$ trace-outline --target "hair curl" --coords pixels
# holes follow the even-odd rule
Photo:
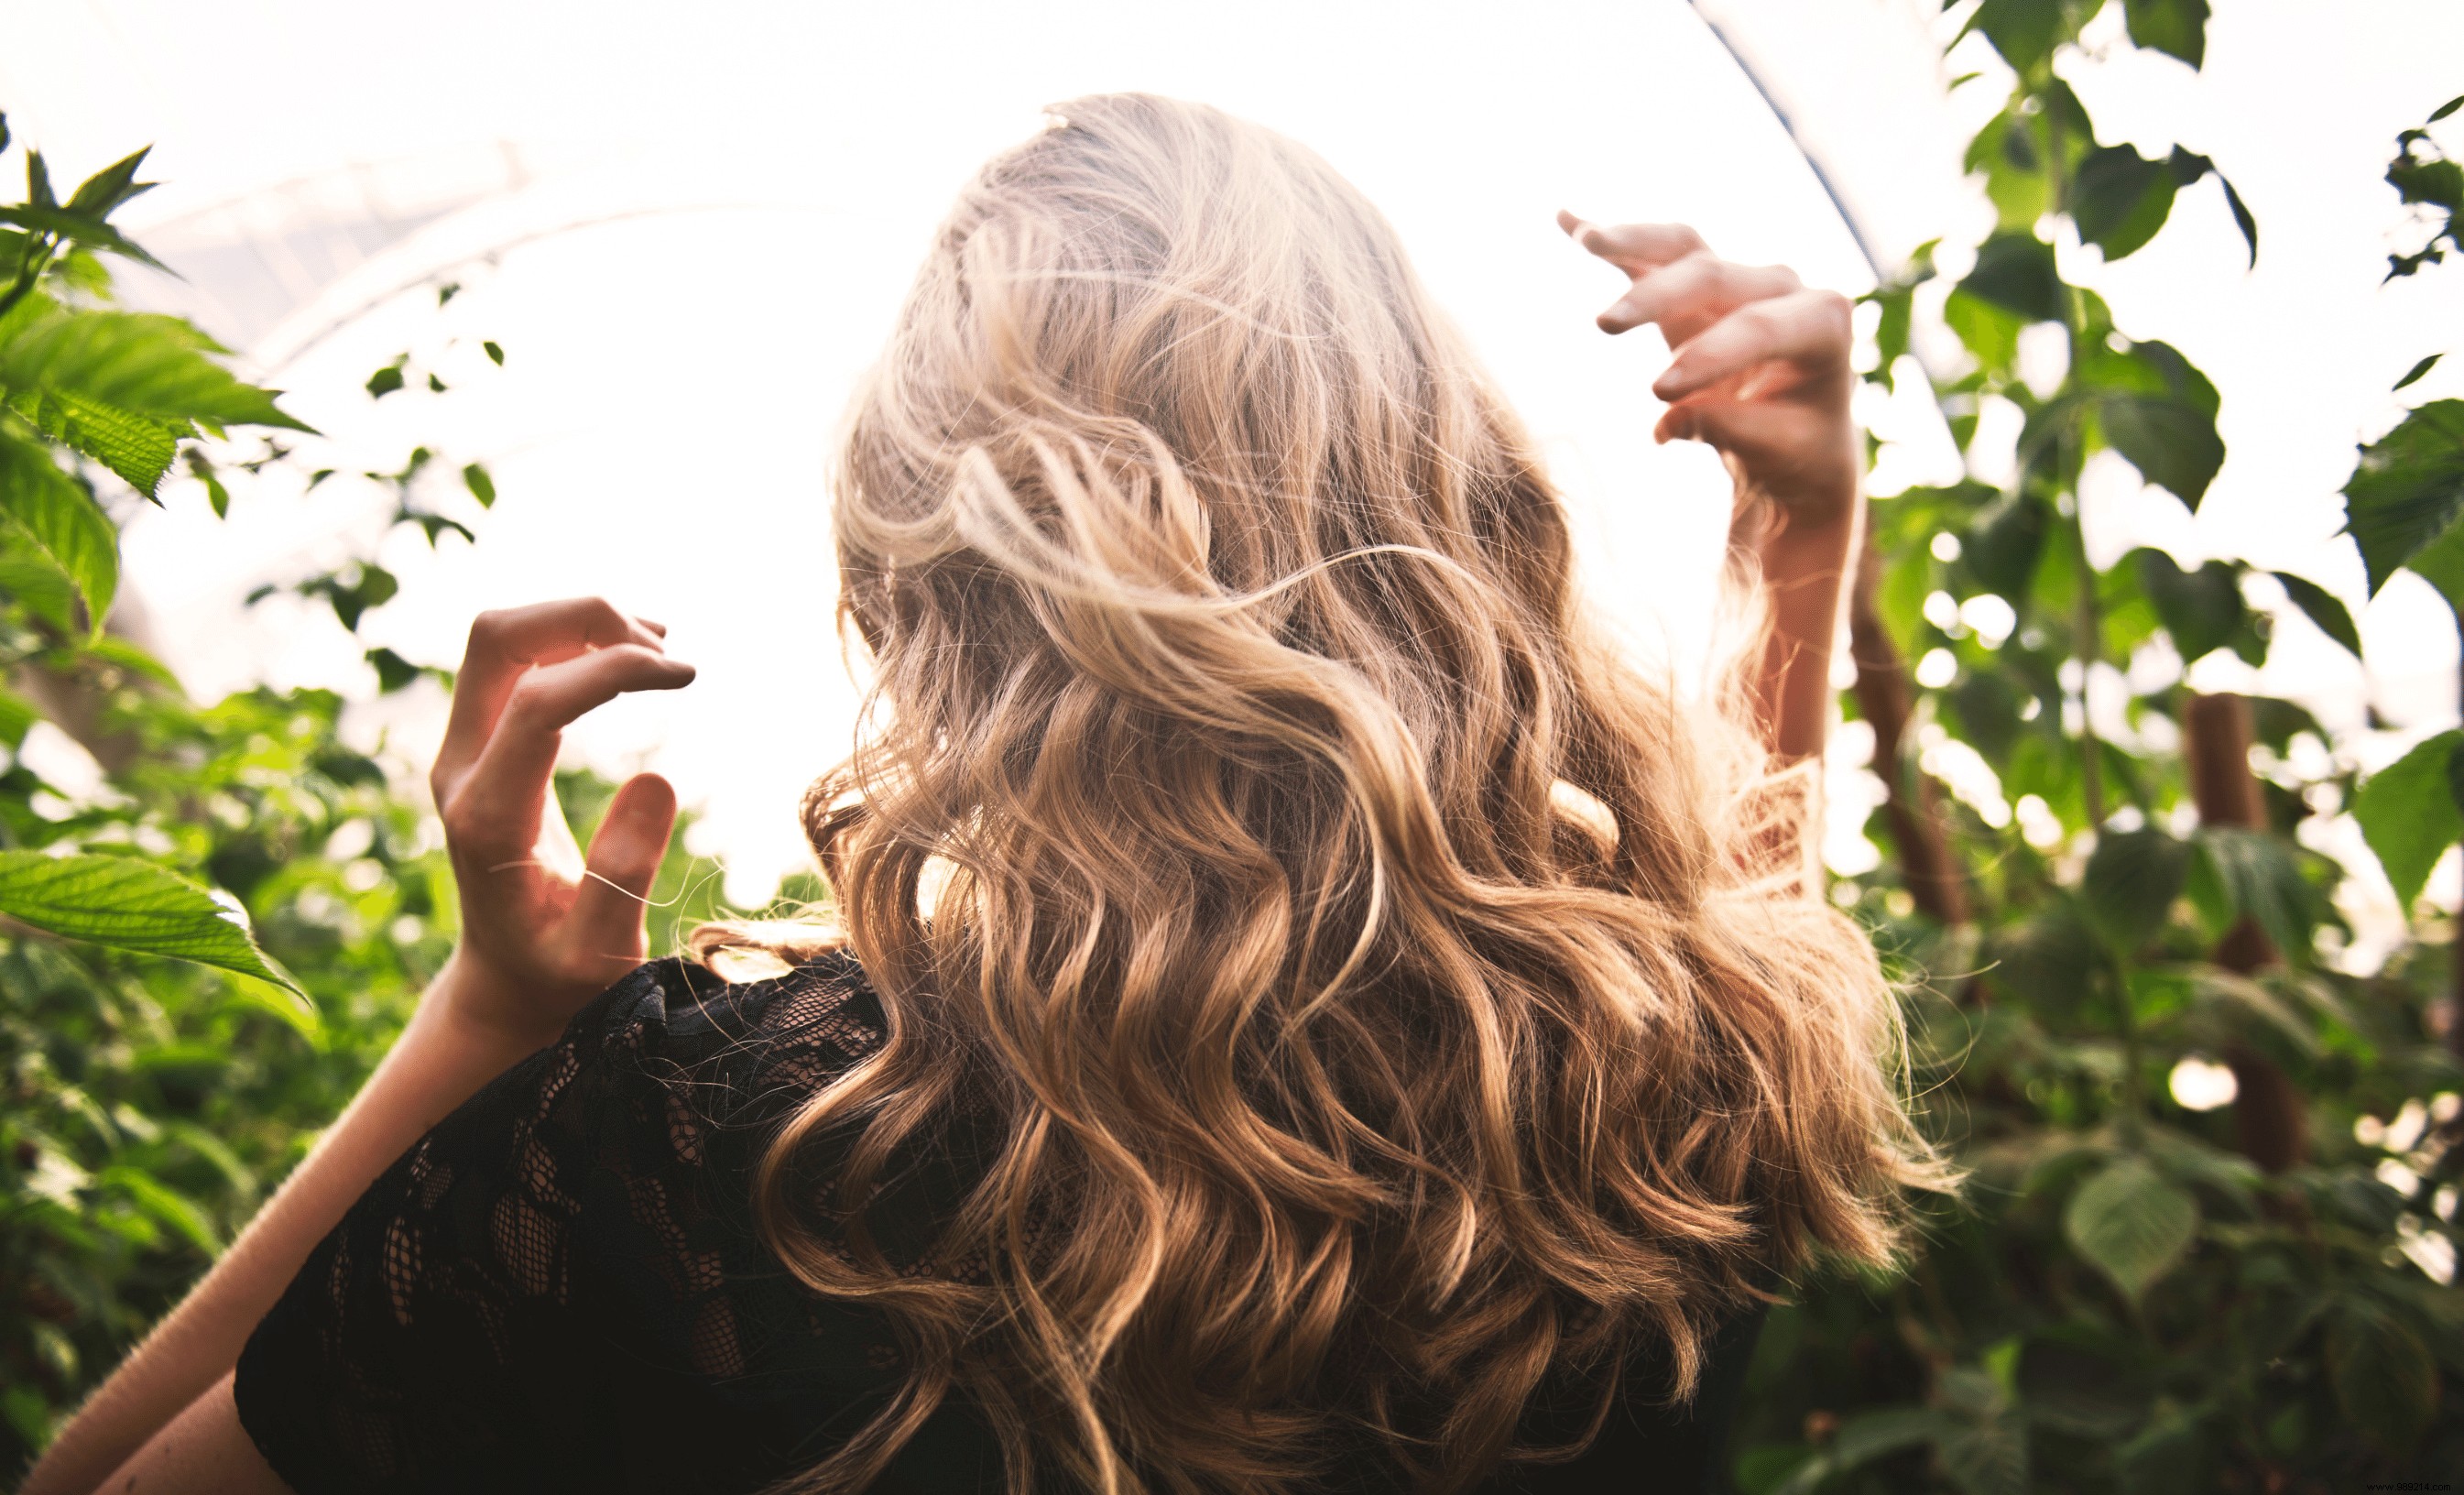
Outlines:
[[[1416,279],[1389,225],[1323,161],[1287,140],[1203,106],[1123,94],[1060,105],[1051,128],[989,163],[941,227],[882,362],[857,395],[835,482],[842,615],[870,654],[870,699],[856,753],[808,796],[807,820],[844,934],[883,997],[889,1034],[880,1052],[809,1099],[768,1152],[757,1199],[769,1243],[813,1289],[876,1303],[907,1349],[904,1392],[800,1485],[862,1486],[954,1391],[974,1401],[1001,1440],[1014,1490],[1042,1471],[1093,1490],[1292,1490],[1367,1447],[1418,1488],[1462,1489],[1506,1459],[1570,1454],[1514,1444],[1524,1408],[1560,1374],[1609,1398],[1637,1347],[1661,1345],[1666,1396],[1689,1394],[1710,1326],[1820,1253],[1878,1264],[1895,1250],[1898,1186],[1940,1177],[1901,1104],[1895,1002],[1867,942],[1774,846],[1767,761],[1727,709],[1688,697],[1611,649],[1578,605],[1566,517],[1528,436]],[[897,1247],[868,1229],[867,1203],[950,1161],[963,1181],[935,1239]]]

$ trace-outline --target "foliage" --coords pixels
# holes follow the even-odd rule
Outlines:
[[[120,578],[113,503],[153,500],[169,473],[185,469],[218,517],[268,468],[306,466],[297,450],[267,439],[244,458],[221,437],[241,423],[316,437],[225,367],[212,341],[184,320],[115,310],[97,250],[151,262],[106,219],[137,193],[140,151],[56,202],[40,156],[28,152],[29,198],[0,219],[0,1472],[20,1466],[75,1403],[192,1283],[355,1091],[452,946],[452,885],[434,818],[380,744],[354,747],[343,700],[328,691],[252,691],[209,707],[189,703],[159,662],[105,628]],[[438,507],[431,478],[445,473],[483,509],[498,496],[484,464],[441,462],[423,446],[395,472],[364,474],[395,496],[392,523],[417,525],[431,541],[472,532]],[[652,895],[658,949],[721,909],[713,871],[683,853],[681,828]],[[394,577],[364,559],[294,583],[352,630],[398,591]],[[366,653],[385,693],[449,674],[375,648]],[[558,787],[588,833],[613,786],[569,772]],[[79,748],[99,781],[73,781]]]
[[[1859,681],[1846,707],[1874,730],[1889,800],[1869,828],[1882,865],[1835,885],[1909,983],[1910,1055],[1943,1142],[1972,1174],[1964,1197],[1932,1205],[1903,1275],[1818,1284],[1770,1320],[1741,1424],[1735,1474],[1747,1491],[2338,1489],[2464,1463],[2464,1295],[2453,1286],[2459,1126],[2450,932],[2438,918],[2373,976],[2340,966],[2339,867],[2306,828],[2349,804],[2407,902],[2464,825],[2464,733],[2438,736],[2360,785],[2297,705],[2197,695],[2182,670],[2218,649],[2260,662],[2295,612],[2355,653],[2361,641],[2345,603],[2309,578],[2141,549],[2099,570],[2079,530],[2078,484],[2090,461],[2125,461],[2150,484],[2143,503],[2200,505],[2225,461],[2215,387],[2177,348],[2121,327],[2046,234],[2125,257],[2185,212],[2225,212],[2255,260],[2259,221],[2208,156],[2104,143],[2062,71],[2104,0],[1981,0],[1968,19],[2011,67],[2012,94],[1967,155],[1998,216],[1969,269],[1945,287],[1930,251],[1874,294],[1879,385],[1921,378],[1981,471],[1988,407],[2017,418],[2010,480],[1912,489],[1871,505],[1876,557],[1854,617]],[[30,151],[26,202],[0,211],[0,1465],[19,1460],[196,1276],[357,1088],[451,945],[452,891],[433,820],[330,693],[253,691],[200,707],[106,623],[119,581],[111,484],[149,499],[184,470],[219,516],[269,468],[336,477],[279,435],[237,456],[230,427],[297,428],[185,322],[112,310],[102,254],[146,258],[108,219],[143,187],[135,155],[59,200]],[[2464,407],[2430,401],[2362,450],[2345,495],[2372,590],[2405,566],[2464,603]],[[370,481],[435,545],[498,498],[486,466],[418,448]],[[2392,260],[2390,279],[2438,264],[2454,241],[2455,169],[2428,127],[2401,136],[2387,180],[2428,237]],[[2129,44],[2204,65],[2207,0],[2119,0]],[[280,583],[355,630],[401,583],[366,558]],[[713,876],[682,852],[681,829],[653,894],[653,948],[718,909]],[[99,785],[54,782],[24,749],[35,735],[75,737],[101,761]],[[442,395],[446,380],[405,353],[365,379],[371,401]],[[1909,356],[1934,295],[1965,364],[1926,371]],[[2232,1073],[2233,1104],[2193,1110],[2167,1077]],[[444,671],[369,649],[381,690],[412,689]],[[612,786],[566,773],[558,789],[586,832]],[[2061,351],[2060,377],[2021,377],[2023,346]]]
[[[2356,654],[2361,641],[2345,605],[2310,579],[2143,549],[2100,571],[2079,529],[2079,478],[2091,460],[2124,460],[2150,485],[2140,503],[2200,505],[2224,461],[2215,387],[2178,349],[2119,326],[2101,297],[2062,275],[2057,235],[2120,259],[2148,243],[2176,211],[2225,211],[2256,259],[2258,221],[2207,157],[2104,144],[2064,75],[2102,0],[1982,0],[1968,18],[2011,69],[2012,94],[1968,152],[1999,221],[1940,305],[1966,366],[1923,372],[1907,357],[1933,250],[1875,294],[1880,383],[1925,379],[1975,469],[2000,467],[1978,440],[1987,406],[2007,403],[2020,431],[2008,480],[1914,489],[1871,502],[1878,566],[1854,618],[1860,678],[1845,706],[1900,756],[1874,763],[1893,796],[1869,827],[1883,865],[1837,886],[1911,983],[1911,1055],[1942,1142],[1972,1174],[1964,1198],[1932,1206],[1903,1277],[1816,1286],[1773,1316],[1754,1368],[1735,1471],[1748,1491],[2331,1490],[2464,1465],[2464,1296],[2454,1286],[2459,1066],[2437,1029],[2454,1023],[2442,919],[2370,978],[2331,959],[2349,934],[2331,898],[2343,872],[2302,831],[2350,802],[2407,902],[2463,824],[2451,732],[2356,789],[2313,719],[2292,703],[2198,695],[2184,670],[2219,649],[2258,664],[2296,610]],[[2373,590],[2404,564],[2464,598],[2464,406],[2426,404],[2363,452],[2347,495]],[[2204,0],[2128,0],[2129,44],[2204,62]],[[2446,201],[2435,142],[2409,130],[2389,178],[2409,204]],[[2230,1072],[2239,1096],[2220,1109],[2193,1084],[2168,1095],[2167,1076]],[[2053,342],[2065,355],[2059,379],[2020,373],[2022,345]]]

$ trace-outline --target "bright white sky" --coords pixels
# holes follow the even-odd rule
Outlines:
[[[351,469],[395,467],[413,440],[492,464],[503,495],[474,548],[396,539],[384,555],[406,587],[367,630],[414,659],[450,663],[476,608],[591,590],[671,624],[672,649],[704,671],[687,695],[621,703],[572,735],[576,753],[612,773],[656,765],[706,814],[697,846],[729,859],[733,892],[751,898],[803,856],[793,813],[800,787],[845,751],[852,695],[835,651],[824,472],[838,407],[882,339],[932,223],[979,159],[1034,128],[1043,102],[1120,87],[1205,99],[1316,146],[1378,201],[1542,437],[1589,528],[1589,576],[1620,622],[1692,645],[1706,608],[1726,479],[1705,452],[1650,447],[1657,341],[1603,339],[1589,321],[1617,284],[1562,241],[1551,215],[1692,220],[1729,256],[1792,262],[1813,282],[1863,290],[1862,262],[1778,125],[1681,0],[1504,5],[1267,0],[1162,8],[1150,3],[700,4],[688,8],[464,0],[379,8],[282,0],[11,5],[0,108],[72,178],[149,140],[165,188],[130,210],[139,231],[360,163],[392,185],[516,147],[535,185],[455,214],[368,264],[247,351]],[[2391,381],[2464,326],[2464,267],[2379,289],[2397,204],[2378,179],[2392,135],[2464,87],[2464,6],[2423,0],[2322,8],[2294,0],[2221,0],[2204,76],[2153,56],[2073,70],[2106,137],[2214,155],[2262,220],[2260,269],[2249,275],[2213,185],[2184,194],[2173,229],[2132,261],[2095,271],[2126,331],[2180,344],[2221,386],[2230,459],[2197,520],[2121,474],[2090,495],[2093,539],[2111,554],[2141,539],[2299,571],[2362,603],[2359,561],[2333,533],[2352,444],[2393,423]],[[1958,174],[1959,148],[2005,87],[1989,55],[1937,58],[1943,22],[1927,0],[1727,0],[1716,7],[1758,55],[1891,254],[1936,235],[1972,244],[1987,221]],[[127,572],[166,656],[201,695],[258,678],[373,693],[355,649],[318,606],[239,604],[257,582],[290,580],[363,545],[383,517],[374,489],[341,478],[305,496],[269,481],[218,524],[180,484],[126,535]],[[2417,733],[2453,718],[2453,636],[2442,607],[2406,578],[2363,614],[2374,678],[2292,622],[2279,682],[2353,725],[2366,698]],[[439,318],[427,294],[381,294],[493,244],[605,217],[512,248]],[[1941,478],[1948,450],[1922,411],[1872,411],[1878,429],[1907,440],[1895,479]],[[461,387],[366,403],[359,383],[406,345]],[[436,719],[426,696],[367,711],[415,751]],[[2407,395],[2464,392],[2462,358]],[[1972,66],[1990,73],[1946,101],[1947,78]],[[478,357],[482,337],[508,348],[501,373]],[[2396,738],[2358,743],[2376,762]]]

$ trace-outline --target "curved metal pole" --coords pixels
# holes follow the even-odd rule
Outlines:
[[[1810,168],[1879,284],[1886,279],[1882,262],[1862,221],[1820,158],[1806,142],[1793,117],[1721,20],[1699,0],[1685,1],[1750,84]]]

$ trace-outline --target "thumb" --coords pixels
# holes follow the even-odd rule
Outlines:
[[[662,777],[645,772],[627,781],[614,797],[592,842],[586,862],[588,872],[577,893],[571,915],[578,942],[590,954],[630,962],[641,958],[647,900],[666,851],[678,810],[674,788]]]

